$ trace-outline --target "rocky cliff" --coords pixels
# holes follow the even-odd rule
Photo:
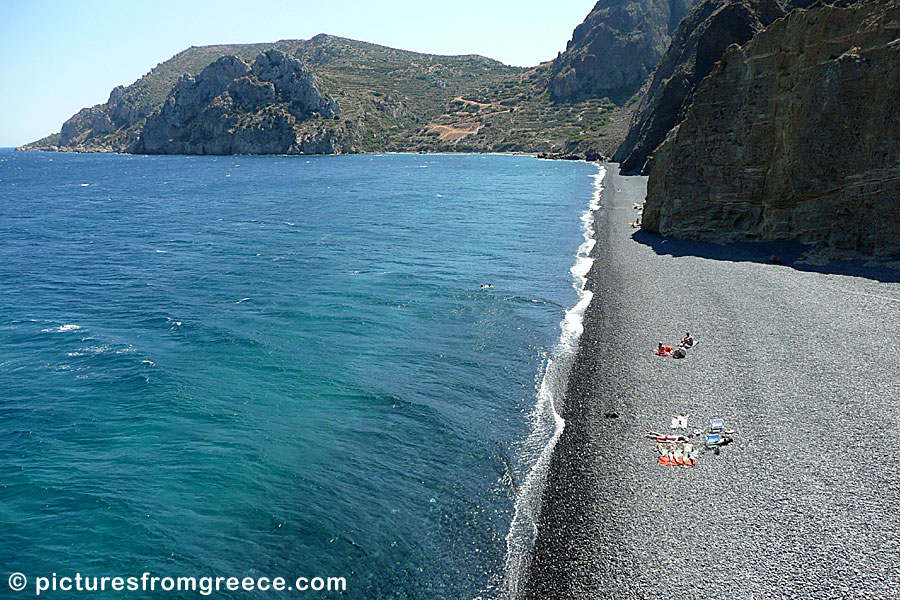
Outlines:
[[[705,0],[690,11],[677,30],[670,45],[653,75],[647,93],[643,98],[633,118],[628,134],[613,159],[620,163],[622,174],[639,174],[650,154],[664,139],[666,135],[683,116],[700,81],[709,73],[731,43],[743,44],[755,34],[785,13],[781,4],[775,0]]]
[[[900,100],[900,1],[863,2],[848,8],[821,6],[793,12],[767,27],[742,47],[730,46],[721,61],[699,85],[684,118],[650,159],[644,227],[671,236],[715,241],[798,239],[846,252],[900,256]]]
[[[552,100],[570,102],[592,97],[608,97],[617,102],[625,102],[640,88],[666,51],[673,33],[689,8],[695,4],[696,0],[599,0],[587,17],[575,30],[566,50],[554,60],[549,88]]]
[[[353,152],[355,148],[343,130],[333,125],[340,111],[337,101],[321,93],[321,81],[305,69],[300,61],[276,49],[261,53],[250,65],[237,56],[225,56],[212,63],[196,76],[186,75],[178,82],[165,102],[149,116],[137,142],[128,149],[132,152],[154,154],[295,154]]]
[[[52,150],[64,149],[82,152],[111,152],[120,151],[137,140],[144,120],[152,108],[136,100],[133,91],[121,86],[112,89],[107,103],[82,109],[63,124],[59,133],[26,145],[23,149]]]
[[[742,45],[771,23],[794,9],[808,7],[814,0],[705,0],[693,8],[679,25],[670,45],[651,78],[648,90],[634,114],[627,136],[614,155],[614,160],[620,163],[622,174],[638,174],[643,172],[648,157],[665,138],[667,134],[683,117],[701,80],[706,77],[731,44]],[[851,5],[856,0],[836,0],[827,4]]]

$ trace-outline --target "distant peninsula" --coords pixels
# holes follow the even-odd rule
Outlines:
[[[668,46],[672,32],[695,0],[601,0],[574,32],[566,50],[552,60],[531,68],[511,67],[482,56],[442,56],[418,53],[322,34],[307,40],[286,40],[270,43],[192,47],[161,63],[132,85],[113,88],[106,103],[82,109],[62,125],[60,132],[23,146],[22,150],[167,154],[324,154],[393,151],[440,152],[524,152],[583,158],[610,158],[625,136],[645,83]]]
[[[555,102],[548,93],[553,64],[518,69],[481,56],[437,56],[405,51],[322,34],[308,40],[289,40],[268,44],[193,47],[160,64],[131,86],[114,88],[107,103],[83,109],[64,123],[60,132],[22,147],[26,150],[168,154],[325,154],[391,151],[447,152],[545,152],[611,155],[624,135],[628,119],[610,98],[592,97],[569,103]],[[607,131],[611,117],[619,120],[618,136]]]

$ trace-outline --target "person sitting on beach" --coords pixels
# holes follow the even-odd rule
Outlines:
[[[686,431],[688,427],[688,420],[690,415],[674,415],[671,420],[671,429],[683,429]]]
[[[689,443],[685,443],[683,446],[684,458],[684,462],[685,466],[695,466],[696,462],[699,452],[693,445]]]
[[[655,351],[657,355],[664,356],[669,356],[669,352],[671,351],[671,347],[668,347],[663,344],[663,342],[659,342],[658,347]]]
[[[689,348],[693,346],[694,342],[694,340],[689,332],[688,332],[681,341],[681,345],[686,348]]]

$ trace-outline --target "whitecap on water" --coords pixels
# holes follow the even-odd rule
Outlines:
[[[58,327],[53,327],[40,330],[43,332],[68,332],[78,330],[80,329],[80,326],[73,324],[65,324]]]

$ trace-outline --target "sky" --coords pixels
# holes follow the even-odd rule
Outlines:
[[[0,0],[0,147],[17,146],[58,131],[63,122],[83,107],[105,102],[113,86],[131,84],[155,66],[188,47],[228,43],[273,42],[282,39],[307,39],[321,32],[413,51],[441,54],[481,54],[514,66],[532,66],[555,57],[566,45],[574,29],[590,11],[596,0],[557,0],[553,2],[526,0],[453,0],[437,2],[426,0],[330,0],[200,1]]]

